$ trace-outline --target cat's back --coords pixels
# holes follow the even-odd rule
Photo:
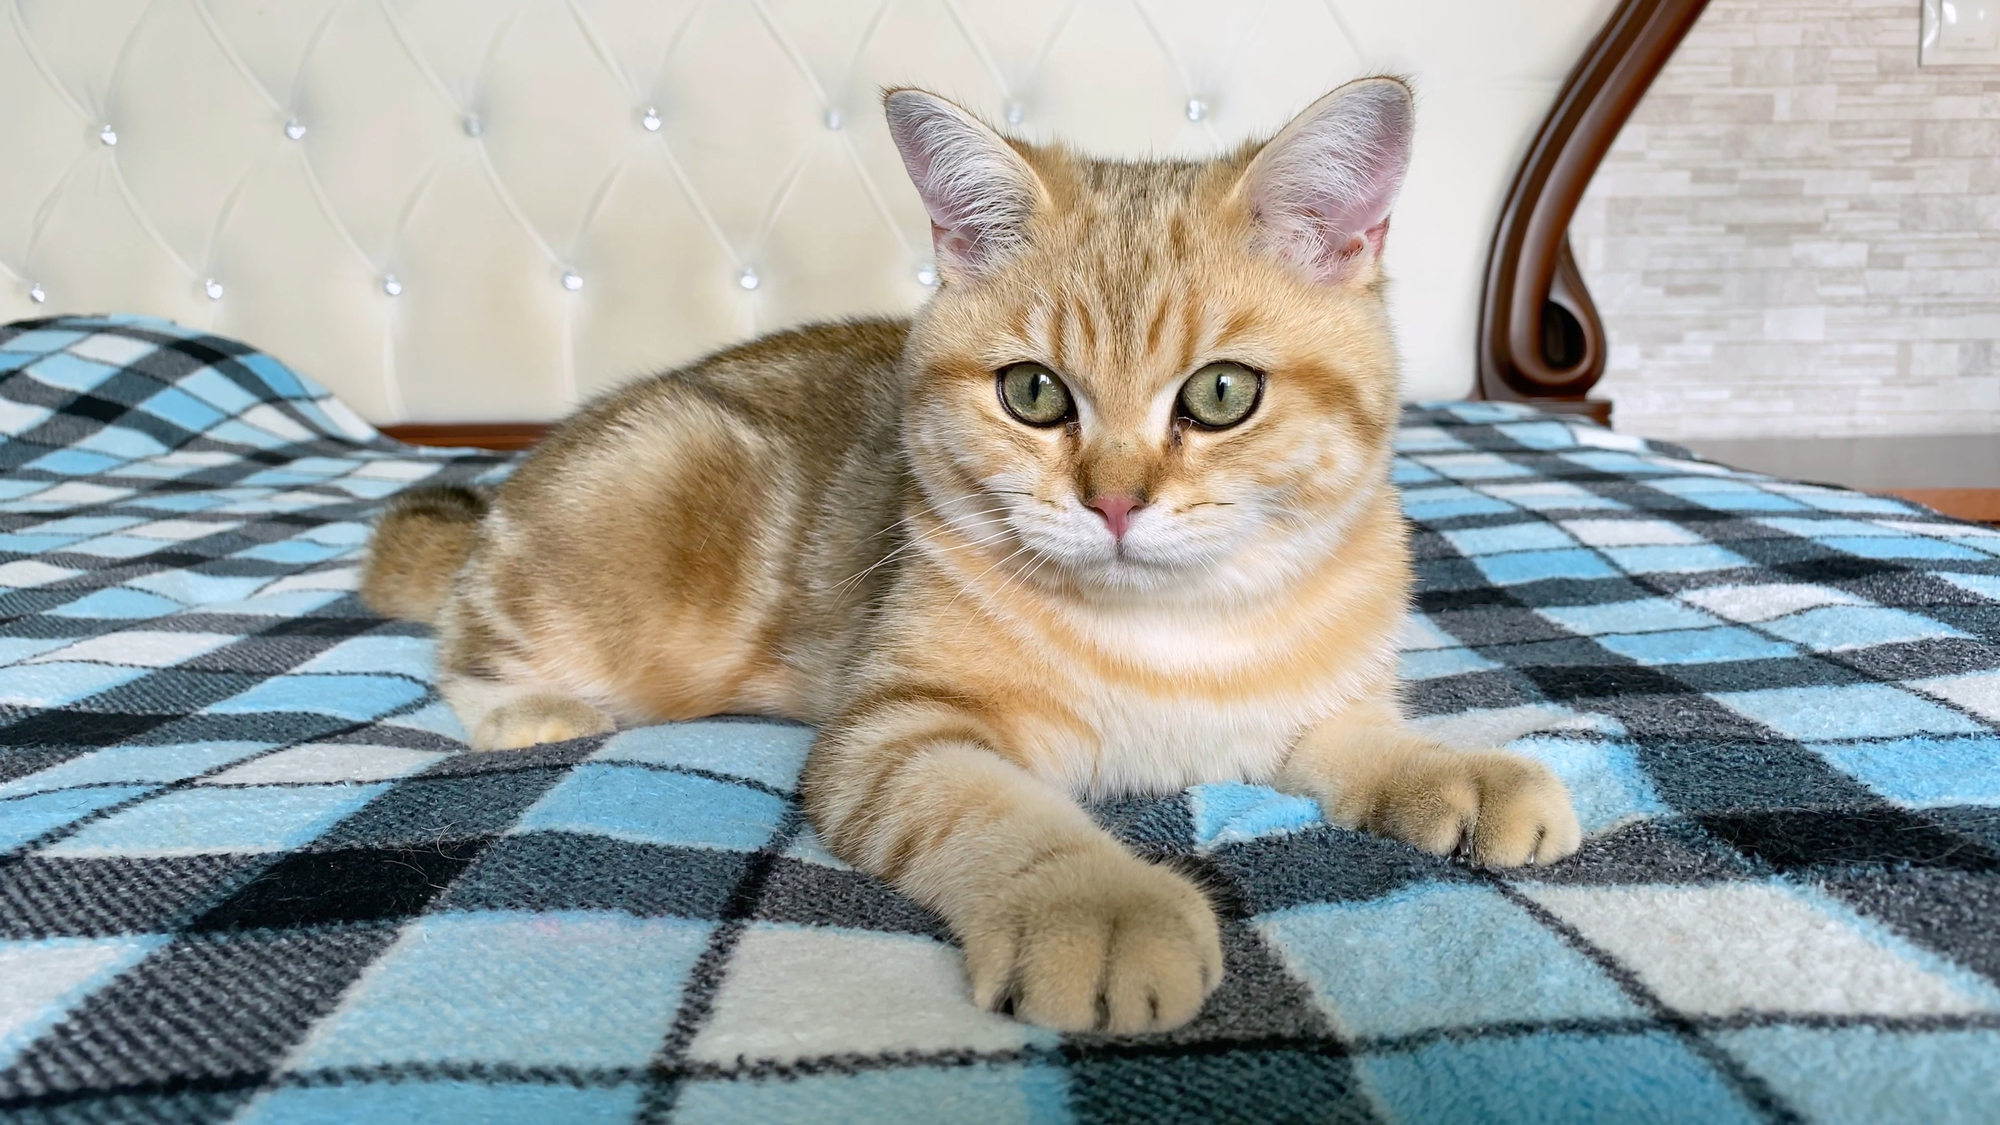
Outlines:
[[[774,425],[804,433],[823,434],[831,430],[863,432],[886,422],[893,429],[903,397],[899,366],[910,325],[907,319],[875,318],[825,322],[773,333],[717,353],[686,369],[683,380],[729,399],[747,412]]]
[[[774,333],[713,353],[684,367],[641,378],[598,397],[559,424],[535,450],[521,471],[529,477],[556,461],[660,439],[713,412],[750,427],[812,459],[839,456],[849,446],[893,439],[903,399],[899,364],[910,324],[906,319],[876,318],[826,322]]]

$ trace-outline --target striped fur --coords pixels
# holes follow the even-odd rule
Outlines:
[[[823,728],[801,783],[808,810],[830,849],[941,913],[964,944],[974,1000],[1055,1028],[1130,1031],[1173,1027],[1192,1017],[1221,977],[1217,921],[1185,878],[1132,857],[1083,813],[1078,800],[1234,778],[1315,795],[1335,820],[1502,865],[1560,859],[1579,843],[1566,791],[1544,768],[1506,755],[1453,753],[1404,729],[1394,701],[1395,646],[1412,582],[1404,529],[1387,473],[1399,396],[1378,260],[1387,207],[1408,152],[1407,90],[1375,79],[1323,99],[1274,144],[1353,145],[1350,151],[1284,152],[1254,145],[1208,163],[1113,163],[1005,140],[949,103],[914,91],[891,92],[891,113],[924,124],[898,135],[934,218],[945,285],[915,321],[830,324],[770,337],[613,393],[564,423],[497,492],[438,614],[441,687],[481,746],[517,746],[640,722],[738,711],[793,716]],[[1216,360],[1263,372],[1263,401],[1239,427],[1210,432],[1175,416],[1175,395],[1191,373]],[[1042,430],[1012,420],[995,393],[995,371],[1027,360],[1059,372],[1077,402],[1074,421]],[[1299,188],[1302,166],[1388,194],[1343,208]],[[385,527],[369,571],[378,606],[396,607],[398,572]],[[1108,494],[1140,500],[1122,540],[1086,504]],[[1300,253],[1301,230],[1323,241]]]

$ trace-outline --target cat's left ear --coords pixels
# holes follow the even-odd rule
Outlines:
[[[1336,285],[1375,276],[1372,266],[1381,254],[1392,208],[1409,164],[1415,112],[1410,88],[1398,79],[1382,77],[1352,81],[1316,101],[1263,146],[1244,172],[1237,188],[1250,208],[1264,248],[1324,284]]]
[[[985,275],[1025,242],[1028,221],[1045,194],[1038,176],[1005,139],[974,116],[948,100],[918,89],[904,88],[889,91],[883,99],[890,132],[931,220],[938,271],[945,280],[973,280]]]

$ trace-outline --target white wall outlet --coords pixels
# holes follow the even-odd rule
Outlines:
[[[2000,65],[2000,0],[1923,0],[1921,10],[1920,65]]]

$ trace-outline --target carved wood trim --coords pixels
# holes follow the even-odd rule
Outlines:
[[[1604,372],[1607,348],[1604,328],[1571,253],[1567,233],[1572,216],[1597,167],[1638,102],[1704,8],[1708,0],[1623,0],[1570,74],[1530,146],[1503,205],[1489,257],[1477,345],[1478,378],[1474,397],[1527,402],[1546,409],[1609,420],[1610,404],[1587,396]]]
[[[1965,520],[2000,525],[2000,488],[1897,488],[1883,490],[1890,494],[1924,505],[1943,514]]]
[[[427,446],[470,447],[507,451],[525,450],[547,433],[552,424],[539,422],[519,422],[515,423],[418,423],[383,426],[379,429],[387,436],[410,444]]]

